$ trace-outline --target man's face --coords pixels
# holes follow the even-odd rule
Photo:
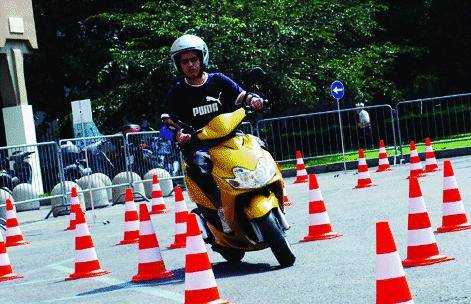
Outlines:
[[[183,72],[187,78],[192,79],[196,78],[201,77],[201,64],[199,58],[198,53],[193,51],[189,51],[181,54],[179,63]]]

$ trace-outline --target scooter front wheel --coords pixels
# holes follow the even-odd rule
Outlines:
[[[265,242],[268,244],[280,265],[283,267],[289,267],[293,265],[296,259],[295,255],[293,253],[290,245],[285,235],[272,210],[265,216],[257,220],[257,223],[261,232]]]

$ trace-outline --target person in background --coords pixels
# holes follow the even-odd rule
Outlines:
[[[358,115],[358,121],[357,125],[358,127],[358,131],[359,147],[366,149],[372,147],[373,141],[372,131],[370,117],[368,112],[364,108],[364,103],[358,103],[354,106],[356,107],[356,111]]]

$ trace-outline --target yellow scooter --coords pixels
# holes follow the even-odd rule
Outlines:
[[[210,154],[213,164],[212,174],[221,191],[222,204],[227,222],[234,233],[229,235],[223,233],[220,221],[215,208],[197,184],[186,174],[186,184],[191,198],[199,207],[193,211],[197,216],[205,241],[212,245],[214,251],[218,252],[229,262],[240,262],[247,251],[261,250],[269,247],[282,267],[292,266],[296,259],[286,238],[285,233],[290,227],[284,215],[283,200],[283,180],[275,162],[269,152],[262,148],[257,138],[251,135],[236,135],[236,130],[247,115],[248,108],[241,108],[231,113],[221,114],[214,118],[204,127],[196,131],[192,136],[193,140],[201,142],[211,142]]]

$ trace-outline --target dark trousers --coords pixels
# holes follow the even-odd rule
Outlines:
[[[194,149],[190,152],[185,153],[185,161],[187,165],[187,173],[190,177],[201,189],[211,200],[215,199],[216,193],[218,191],[218,187],[214,179],[211,174],[213,166],[209,153],[210,147],[199,147]]]
[[[372,148],[374,147],[372,130],[371,126],[366,126],[368,127],[360,128],[359,131],[359,147],[365,149]]]

